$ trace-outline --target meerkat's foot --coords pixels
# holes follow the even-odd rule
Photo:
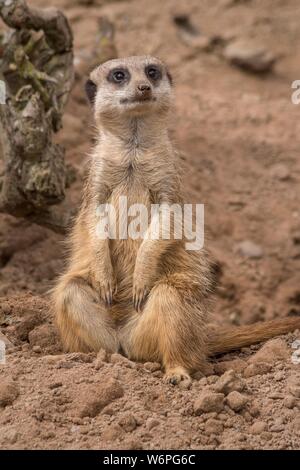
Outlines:
[[[56,323],[60,332],[64,348],[68,351],[81,351],[85,352],[92,351],[98,351],[102,348],[113,353],[119,351],[119,343],[114,325],[108,310],[99,301],[99,295],[88,283],[84,278],[77,277],[71,273],[67,273],[57,285],[53,295],[54,306],[56,317]]]
[[[191,378],[187,370],[180,366],[176,366],[178,367],[174,367],[166,369],[166,372],[164,377],[164,381],[165,383],[169,383],[173,385],[177,385],[181,382],[183,381],[188,384],[192,383],[191,382]]]

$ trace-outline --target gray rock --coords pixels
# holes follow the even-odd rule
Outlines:
[[[277,59],[275,55],[271,52],[260,46],[250,44],[245,42],[240,41],[236,41],[229,44],[224,50],[224,57],[231,63],[239,67],[252,72],[259,73],[263,73],[270,72],[275,64]]]

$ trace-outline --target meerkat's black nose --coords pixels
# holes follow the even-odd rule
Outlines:
[[[152,89],[150,85],[146,83],[139,83],[137,86],[137,96],[138,100],[146,101],[151,99],[152,93]]]
[[[139,84],[137,88],[138,88],[138,90],[144,93],[150,92],[151,90],[151,86],[147,84]]]

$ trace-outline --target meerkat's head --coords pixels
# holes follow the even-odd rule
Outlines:
[[[137,117],[157,113],[161,116],[168,113],[171,103],[171,97],[172,79],[166,67],[159,59],[148,56],[135,56],[126,58],[110,60],[102,64],[92,72],[89,79],[86,83],[86,90],[88,98],[94,107],[96,122],[101,123],[108,121],[117,121],[121,117]]]

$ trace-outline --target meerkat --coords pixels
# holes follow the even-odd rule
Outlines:
[[[97,67],[91,74],[86,84],[86,91],[93,108],[97,132],[97,140],[92,152],[80,210],[70,236],[70,257],[66,271],[59,279],[52,295],[56,321],[66,351],[98,351],[102,348],[111,353],[120,352],[132,360],[161,362],[164,368],[166,381],[176,385],[182,380],[190,380],[191,372],[204,369],[208,356],[225,352],[258,342],[300,327],[300,318],[289,318],[248,326],[208,330],[210,303],[215,285],[212,264],[205,250],[186,251],[183,239],[165,239],[161,236],[155,239],[145,236],[141,239],[99,238],[97,234],[97,206],[108,203],[115,207],[117,218],[123,217],[118,208],[120,196],[127,196],[128,205],[138,203],[150,208],[151,204],[183,204],[180,176],[177,157],[168,135],[168,117],[173,103],[172,78],[163,62],[152,56],[113,59]]]

